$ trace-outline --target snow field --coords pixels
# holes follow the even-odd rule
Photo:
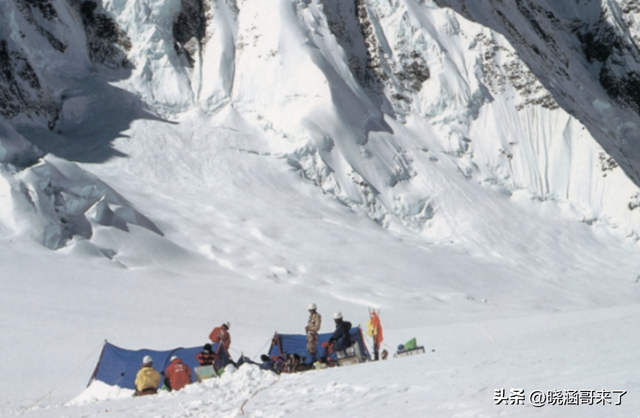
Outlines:
[[[111,415],[127,417],[145,414],[169,417],[212,417],[347,416],[362,413],[374,416],[392,416],[409,413],[439,417],[552,416],[620,417],[633,415],[639,405],[635,397],[640,389],[640,381],[630,370],[637,361],[633,352],[635,327],[633,318],[638,312],[638,305],[569,313],[552,313],[456,324],[427,326],[414,330],[428,336],[417,341],[426,347],[426,354],[334,369],[279,376],[245,364],[236,371],[231,369],[220,379],[210,379],[201,384],[193,384],[178,392],[162,392],[157,396],[130,398],[131,391],[118,389],[95,382],[79,396],[64,406],[38,407],[21,415],[39,417],[66,416],[70,417]],[[535,390],[626,390],[618,406],[614,397],[610,405],[547,405],[535,409],[527,400],[525,405],[494,405],[494,390],[520,388],[528,394]]]

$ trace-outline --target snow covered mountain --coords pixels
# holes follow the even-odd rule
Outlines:
[[[201,344],[210,322],[235,317],[239,345],[255,351],[278,323],[296,333],[300,320],[283,318],[286,306],[304,311],[308,299],[349,312],[375,305],[388,312],[391,339],[433,332],[453,346],[463,341],[431,326],[637,304],[638,244],[640,229],[640,180],[638,72],[638,4],[633,0],[579,0],[575,2],[476,0],[8,0],[0,2],[0,240],[7,275],[0,282],[3,289],[0,323],[12,330],[2,337],[3,355],[20,362],[43,335],[56,340],[50,376],[36,389],[43,391],[76,359],[109,334],[131,345]],[[139,302],[150,290],[160,306],[173,304],[182,317],[161,311],[157,323],[145,323]],[[213,307],[209,291],[174,299],[175,286],[216,290]],[[52,317],[48,326],[26,313],[31,305]],[[12,395],[11,407],[23,406],[34,394]],[[67,334],[68,322],[89,330],[80,337]],[[504,327],[523,341],[528,341],[511,322]],[[545,321],[532,320],[531,325],[543,330]],[[74,342],[64,345],[60,333]]]
[[[371,219],[389,228],[395,225],[417,231],[433,242],[474,235],[475,224],[492,222],[484,217],[471,221],[468,229],[447,218],[457,211],[455,218],[471,216],[454,194],[445,192],[436,176],[453,169],[470,182],[484,186],[488,192],[555,202],[567,208],[575,220],[618,228],[624,236],[637,236],[639,195],[634,180],[633,109],[623,80],[605,75],[627,71],[633,78],[633,53],[597,56],[598,47],[579,40],[601,39],[584,28],[571,43],[560,37],[534,62],[536,45],[514,42],[516,49],[501,35],[430,2],[398,1],[243,3],[225,1],[203,2],[25,1],[4,2],[2,111],[5,121],[42,150],[75,162],[98,162],[122,156],[112,142],[136,120],[166,120],[196,110],[207,116],[229,112],[228,123],[259,131],[261,138],[245,150],[278,157],[329,196],[352,208],[365,211]],[[69,218],[83,215],[99,198],[77,197],[88,202],[59,208],[61,220],[47,220],[50,228],[71,231],[44,245],[58,249],[78,234],[76,225],[59,225]],[[479,10],[506,16],[500,7],[476,6],[470,9],[463,1],[461,13]],[[592,25],[615,18],[610,4]],[[535,15],[520,3],[514,10],[536,23]],[[561,65],[573,67],[559,80],[554,77]],[[561,27],[573,32],[579,17]],[[597,79],[597,62],[608,61]],[[579,9],[588,16],[593,7]],[[537,39],[522,33],[519,39]],[[620,26],[622,40],[627,26]],[[631,63],[625,68],[621,56]]]

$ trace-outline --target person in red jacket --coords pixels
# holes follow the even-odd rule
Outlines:
[[[230,346],[231,340],[230,335],[228,331],[230,327],[230,323],[226,322],[220,326],[213,329],[208,338],[214,343],[220,343],[224,345],[228,352]]]
[[[170,365],[166,368],[164,383],[169,390],[179,390],[191,383],[191,372],[190,368],[177,357],[173,355]]]

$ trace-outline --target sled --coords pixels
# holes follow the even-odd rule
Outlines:
[[[402,357],[412,356],[415,355],[424,354],[425,352],[424,346],[420,346],[415,348],[407,350],[400,350],[393,356],[397,358]]]

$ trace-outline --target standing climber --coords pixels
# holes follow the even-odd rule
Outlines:
[[[231,340],[230,335],[228,331],[230,327],[230,323],[226,322],[220,326],[213,329],[208,338],[214,343],[219,343],[224,345],[228,352],[230,346]]]
[[[309,315],[310,313],[307,326],[305,327],[307,343],[307,352],[311,355],[311,359],[310,363],[313,363],[317,359],[316,354],[316,348],[318,341],[318,333],[321,327],[321,315],[317,311],[317,307],[315,303],[311,303],[308,307]]]
[[[344,350],[350,346],[351,342],[350,335],[351,323],[343,320],[342,312],[336,312],[333,317],[336,325],[336,328],[333,335],[329,340],[329,342],[334,344],[333,348],[335,352]]]
[[[176,356],[172,356],[170,365],[166,368],[165,375],[164,384],[170,391],[175,390],[179,390],[191,383],[191,371],[189,367]]]
[[[142,361],[143,363],[141,368],[137,374],[135,381],[135,385],[136,389],[133,396],[142,396],[156,393],[161,380],[160,375],[152,366],[153,361],[150,355],[145,355]]]

